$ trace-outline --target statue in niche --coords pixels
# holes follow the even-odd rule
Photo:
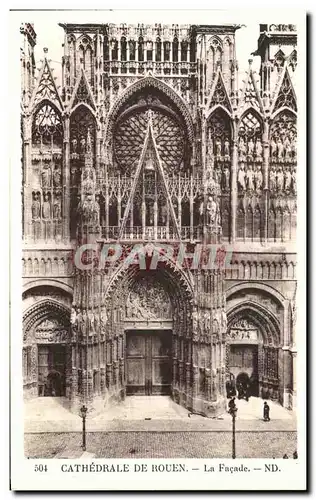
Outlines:
[[[61,172],[60,168],[56,166],[54,170],[53,175],[54,184],[56,187],[60,187],[61,185]]]
[[[238,188],[241,192],[245,190],[245,178],[246,174],[244,169],[244,165],[242,164],[241,163],[238,173]]]
[[[53,215],[54,219],[61,219],[61,199],[60,194],[56,194],[56,196],[53,208]]]
[[[84,154],[86,150],[86,140],[83,136],[80,140],[80,150],[81,154]]]
[[[284,139],[283,144],[285,152],[285,161],[288,162],[291,160],[291,155],[292,149],[290,141],[287,135],[286,135]]]
[[[77,312],[75,307],[72,307],[71,309],[70,322],[73,328],[74,326],[75,328],[77,321]]]
[[[269,187],[272,192],[276,190],[276,172],[275,167],[271,167],[269,179]]]
[[[240,161],[244,161],[246,157],[246,146],[243,137],[240,137],[239,142],[238,148],[239,154],[239,159]]]
[[[281,137],[279,137],[277,143],[277,154],[278,160],[283,161],[284,151],[284,147],[283,143],[281,139]]]
[[[96,331],[95,330],[95,326],[94,315],[91,309],[89,309],[87,314],[88,318],[89,330],[92,332]]]
[[[253,183],[254,177],[254,173],[252,167],[252,165],[249,165],[247,169],[246,176],[247,185],[247,189],[250,191],[253,191],[254,189],[254,181]]]
[[[82,333],[82,313],[80,308],[78,307],[77,309],[76,322],[78,330],[78,331]]]
[[[199,333],[200,329],[200,317],[199,312],[197,306],[194,306],[193,309],[192,315],[193,327],[193,331]]]
[[[262,159],[262,155],[263,149],[262,144],[260,139],[257,139],[256,142],[255,147],[256,159],[258,160]]]
[[[43,168],[42,175],[42,187],[45,188],[50,187],[51,185],[51,169],[47,166]]]
[[[216,152],[216,156],[217,158],[221,158],[222,154],[222,144],[220,138],[217,138],[215,142]]]
[[[205,309],[204,316],[204,327],[205,333],[210,333],[211,325],[211,318],[210,311],[206,310]]]
[[[279,167],[279,168],[276,175],[276,179],[277,189],[278,191],[282,191],[284,187],[284,174],[282,168],[283,167]]]
[[[228,138],[226,138],[224,142],[224,154],[225,160],[229,160],[230,156],[230,144]]]
[[[270,142],[270,146],[271,156],[273,160],[276,158],[277,152],[277,145],[273,137]]]
[[[287,169],[285,173],[285,189],[286,191],[290,191],[292,186],[292,175],[290,169]]]
[[[40,206],[39,195],[38,193],[34,193],[33,195],[32,212],[32,218],[35,219],[39,219],[40,217]]]
[[[73,154],[77,154],[78,142],[76,138],[74,138],[71,142],[72,148],[72,152]]]
[[[44,199],[42,209],[42,215],[43,219],[50,219],[51,217],[51,205],[48,193],[45,193],[44,195]]]
[[[82,325],[81,330],[83,335],[86,335],[87,332],[88,320],[87,314],[85,310],[82,313],[82,318],[81,323]]]
[[[225,167],[222,173],[222,179],[221,186],[223,191],[229,191],[229,187],[230,175],[229,168],[227,167]]]
[[[206,205],[206,225],[210,226],[214,225],[216,221],[217,209],[217,205],[215,201],[214,200],[212,195],[209,195],[208,198]]]
[[[104,332],[105,327],[108,321],[108,317],[105,309],[102,309],[101,312],[100,316],[100,320],[101,332]]]
[[[260,164],[259,166],[258,164],[254,173],[254,179],[256,191],[258,192],[261,190],[263,182],[263,177]]]
[[[253,157],[254,150],[255,144],[254,146],[254,142],[252,138],[250,138],[250,140],[248,142],[248,156]]]

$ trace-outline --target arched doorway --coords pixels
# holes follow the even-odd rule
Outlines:
[[[192,297],[190,293],[190,286],[181,271],[176,269],[168,262],[158,263],[156,270],[140,270],[138,265],[130,265],[117,274],[108,290],[107,310],[109,311],[109,335],[113,340],[117,338],[120,348],[111,352],[123,354],[124,370],[122,389],[125,394],[162,394],[170,394],[175,401],[185,406],[192,396],[193,379],[192,350]]]
[[[228,317],[227,344],[226,352],[227,362],[227,381],[235,388],[236,394],[246,398],[253,396],[266,399],[279,400],[281,395],[280,390],[279,363],[279,341],[278,326],[271,316],[264,316],[261,311],[251,307],[243,307],[239,311],[230,312]]]
[[[66,307],[53,300],[43,300],[34,306],[29,308],[26,312],[23,319],[23,366],[24,392],[26,397],[61,397],[66,396],[68,369],[69,371],[68,361],[70,354],[70,344],[69,333],[70,321],[69,312]]]
[[[168,294],[168,288],[152,274],[140,274],[135,280],[127,297],[125,323],[126,349],[126,394],[133,394],[155,395],[171,394],[172,374],[172,344],[173,308],[171,300]]]

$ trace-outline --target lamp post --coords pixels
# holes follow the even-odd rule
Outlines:
[[[235,427],[236,415],[238,410],[235,402],[235,398],[233,397],[229,402],[229,412],[232,417],[232,458],[235,459],[236,457],[236,448],[235,431]]]
[[[86,451],[86,417],[88,409],[87,408],[84,404],[80,409],[80,415],[82,419],[82,447],[83,451]]]

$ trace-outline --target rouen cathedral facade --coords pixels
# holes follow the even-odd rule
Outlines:
[[[83,403],[96,413],[132,394],[167,394],[183,406],[211,417],[219,414],[226,406],[227,386],[246,380],[253,396],[274,400],[287,408],[296,408],[295,338],[296,298],[296,104],[295,83],[297,33],[295,25],[258,25],[258,44],[254,55],[260,57],[260,72],[253,71],[251,58],[244,80],[240,79],[235,46],[237,25],[165,25],[61,24],[64,34],[61,85],[57,86],[46,51],[37,75],[35,66],[36,32],[32,24],[21,25],[22,96],[21,101],[23,244],[23,378],[25,398],[57,397],[73,412]],[[216,248],[216,265],[191,264],[202,248]],[[129,257],[135,247],[143,249],[145,267]],[[168,249],[161,253],[156,266],[151,265],[155,247]],[[75,256],[81,248],[85,248],[78,266]],[[167,253],[171,246],[177,259]],[[181,260],[180,249],[185,247],[185,254]]]

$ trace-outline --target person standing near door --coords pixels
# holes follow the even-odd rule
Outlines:
[[[264,421],[270,421],[270,408],[266,401],[265,400],[263,407],[263,417]]]

